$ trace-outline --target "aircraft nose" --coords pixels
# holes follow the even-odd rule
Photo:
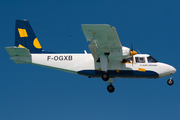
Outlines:
[[[176,69],[172,66],[170,66],[170,71],[172,74],[176,72]]]

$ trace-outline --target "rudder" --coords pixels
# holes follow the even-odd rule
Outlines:
[[[15,46],[19,47],[23,47],[28,49],[30,53],[40,53],[42,52],[42,48],[32,28],[29,22],[30,21],[24,20],[16,20],[15,35]]]

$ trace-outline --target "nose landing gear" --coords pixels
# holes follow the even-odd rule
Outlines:
[[[172,84],[173,86],[174,82],[172,78],[172,73],[170,79],[168,79],[167,84],[171,86]]]

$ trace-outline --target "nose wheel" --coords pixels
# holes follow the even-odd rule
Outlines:
[[[172,74],[169,80],[168,78],[167,84],[171,86],[172,84],[173,86],[174,82],[172,78]]]
[[[168,79],[167,84],[171,86],[171,85],[175,84],[174,83],[173,79]]]

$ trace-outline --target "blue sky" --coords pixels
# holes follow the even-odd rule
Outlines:
[[[151,1],[139,0],[135,1],[131,0],[120,0],[116,1],[98,0],[85,1],[77,0],[76,1],[70,0],[65,1],[57,0],[47,1],[49,0],[38,0],[34,1],[30,0],[0,0],[0,6],[1,10],[0,29],[1,41],[0,48],[1,60],[0,64],[1,68],[0,77],[0,120],[70,120],[74,119],[83,120],[98,120],[102,119],[127,120],[176,120],[180,120],[180,77],[179,72],[180,66],[179,62],[180,28],[180,1],[176,0],[161,0]],[[112,84],[115,86],[115,92],[111,94],[107,92],[106,88],[108,84],[100,79],[90,79],[86,77],[72,74],[32,65],[24,64],[15,64],[3,47],[14,45],[15,35],[15,19],[28,19],[30,22],[42,46],[46,50],[67,53],[83,53],[84,49],[89,53],[88,45],[81,29],[81,24],[109,24],[115,26],[123,46],[130,47],[132,40],[135,50],[152,55],[156,59],[161,62],[167,63],[175,67],[178,71],[172,76],[175,82],[173,86],[168,86],[166,82],[169,78],[169,76],[157,79],[115,79],[118,80]],[[60,33],[65,33],[80,39],[76,39]]]

